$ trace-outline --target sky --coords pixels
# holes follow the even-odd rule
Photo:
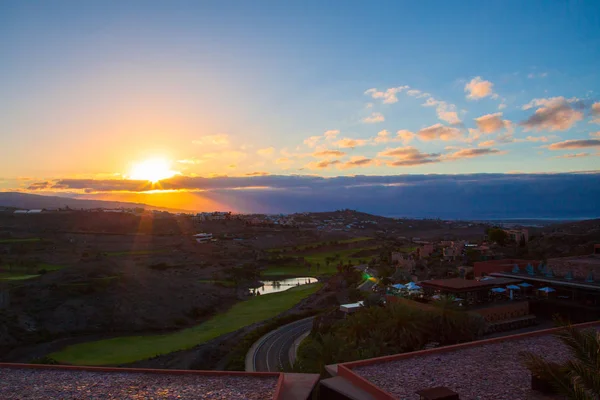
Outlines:
[[[183,188],[161,181],[236,177],[245,190],[283,190],[282,178],[261,186],[256,178],[271,175],[292,178],[296,176],[341,177],[373,176],[502,174],[595,173],[600,167],[600,4],[596,1],[341,1],[85,1],[2,1],[0,6],[0,190],[129,200],[134,199],[198,209],[198,193],[207,191],[209,181]],[[169,186],[178,193],[159,192]]]

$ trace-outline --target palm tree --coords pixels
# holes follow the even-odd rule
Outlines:
[[[531,371],[532,375],[551,385],[557,392],[574,400],[596,400],[600,398],[600,333],[596,329],[584,330],[579,330],[568,324],[562,330],[555,334],[570,350],[572,354],[572,359],[561,364],[551,363],[546,361],[538,355],[528,352],[522,354],[524,365]]]

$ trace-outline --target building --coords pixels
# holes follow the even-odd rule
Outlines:
[[[61,366],[0,363],[0,374],[2,381],[0,388],[0,398],[5,399],[43,398],[48,399],[73,398],[121,399],[126,400],[160,398],[201,399],[205,398],[238,400],[247,399],[296,399],[301,400],[308,399],[319,378],[318,374],[302,374],[271,372],[246,372],[178,370]]]
[[[551,361],[560,363],[568,360],[570,356],[569,349],[559,340],[552,335],[559,330],[555,328],[508,336],[406,353],[327,366],[327,370],[334,376],[321,381],[320,394],[322,398],[339,400],[344,399],[375,399],[379,400],[416,399],[425,392],[445,392],[454,397],[420,397],[469,400],[474,399],[528,399],[532,400],[555,399],[557,396],[548,396],[538,390],[529,370],[522,364],[519,354],[523,351],[530,351]],[[600,329],[600,321],[577,325],[579,329]]]
[[[357,311],[364,306],[364,305],[363,301],[358,301],[360,302],[340,305],[340,306],[339,310],[347,315],[353,313]]]
[[[495,272],[509,272],[513,270],[516,264],[520,269],[524,270],[528,264],[533,264],[537,265],[541,262],[538,260],[510,259],[501,259],[499,260],[492,260],[476,262],[474,264],[474,273],[475,279],[489,274]]]
[[[519,243],[523,242],[525,243],[529,241],[529,234],[527,229],[523,228],[524,229],[512,229],[504,230],[508,235],[510,240],[514,242]]]
[[[213,240],[213,235],[210,233],[199,233],[195,235],[194,234],[194,239],[199,243],[205,243],[209,242]]]
[[[434,245],[430,243],[429,244],[425,244],[416,249],[418,250],[417,251],[419,259],[422,259],[428,257],[432,254],[434,253],[435,249]]]

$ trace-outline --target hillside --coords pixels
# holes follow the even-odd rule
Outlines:
[[[65,197],[40,195],[16,192],[0,192],[0,206],[22,209],[64,208],[67,207],[74,209],[114,208],[142,208],[146,209],[176,212],[181,212],[182,210],[173,209],[151,206],[146,204],[140,203],[83,199],[77,199]]]

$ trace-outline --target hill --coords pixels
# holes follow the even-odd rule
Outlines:
[[[82,199],[78,199],[67,197],[41,195],[17,192],[0,192],[0,206],[22,209],[64,208],[67,207],[74,209],[114,208],[142,208],[151,210],[155,210],[175,212],[182,212],[183,210],[172,209],[161,207],[156,207],[141,203]]]

